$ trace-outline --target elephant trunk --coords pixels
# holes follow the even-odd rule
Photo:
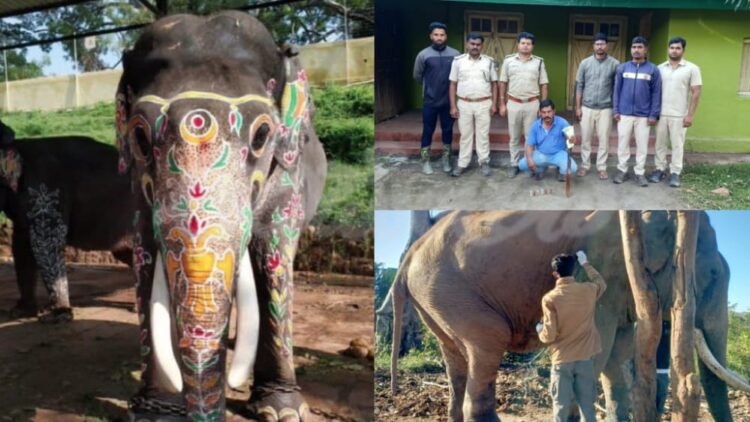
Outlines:
[[[238,388],[248,379],[254,363],[258,339],[259,316],[255,284],[246,247],[241,247],[239,254],[230,249],[220,253],[210,248],[185,247],[181,249],[166,251],[164,260],[160,251],[157,256],[151,307],[156,369],[165,388],[173,392],[183,392],[189,417],[193,420],[223,420],[225,406],[224,373],[232,300],[235,293],[237,298],[237,335],[234,357],[227,379],[231,387]],[[173,233],[167,233],[167,241],[178,236]],[[176,355],[173,346],[176,342],[179,350]],[[234,256],[240,256],[237,264]]]

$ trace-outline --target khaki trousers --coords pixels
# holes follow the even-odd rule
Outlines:
[[[645,171],[645,165],[647,154],[648,141],[650,130],[647,117],[628,116],[622,115],[617,127],[618,135],[618,162],[617,169],[623,172],[627,172],[628,168],[628,161],[630,158],[630,139],[634,134],[636,142],[636,162],[634,168],[635,175],[644,175]]]
[[[655,163],[656,170],[664,171],[667,167],[667,162],[668,144],[671,140],[671,162],[669,167],[670,173],[680,174],[683,166],[683,156],[685,137],[687,128],[683,127],[683,117],[673,117],[661,116],[656,128]]]
[[[464,168],[468,167],[472,156],[472,142],[476,137],[476,147],[479,164],[489,162],[490,158],[489,136],[491,99],[479,102],[466,102],[459,99],[457,106],[459,113],[458,123],[460,134],[460,148],[459,153],[458,166]]]
[[[518,166],[518,163],[523,153],[524,148],[520,141],[522,135],[526,138],[534,121],[538,118],[539,100],[526,103],[519,103],[512,101],[508,101],[507,105],[508,119],[508,125],[510,140],[510,145],[509,145],[511,166]]]
[[[596,416],[594,404],[596,397],[596,377],[594,373],[593,359],[582,360],[561,364],[553,364],[551,372],[550,392],[553,400],[553,422],[563,422],[568,420],[569,412],[574,396],[578,404],[583,422],[596,422]]]
[[[599,143],[596,162],[596,168],[600,171],[605,171],[607,166],[609,136],[612,125],[612,109],[608,108],[599,110],[586,107],[582,107],[582,111],[581,130],[582,134],[581,155],[581,167],[587,170],[590,168],[590,155],[592,151],[591,147],[593,136],[596,132]]]

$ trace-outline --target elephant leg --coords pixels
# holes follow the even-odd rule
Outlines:
[[[132,256],[127,260],[132,261],[132,268],[135,277],[136,297],[136,310],[139,320],[141,371],[141,384],[136,394],[129,399],[128,407],[133,420],[140,421],[163,421],[168,422],[185,421],[187,413],[185,405],[181,395],[167,393],[160,387],[153,349],[153,340],[151,334],[151,320],[150,303],[152,294],[156,255],[158,248],[154,238],[150,222],[150,215],[144,219],[137,211],[135,220],[136,230],[133,243]]]
[[[451,419],[456,422],[464,421],[462,412],[464,397],[466,390],[468,367],[467,360],[456,343],[418,304],[415,304],[423,321],[436,337],[439,343],[446,367],[446,371],[450,381],[450,394],[448,410],[448,414]]]
[[[499,421],[495,408],[496,400],[496,386],[497,368],[505,350],[486,350],[470,347],[468,351],[468,377],[463,408],[463,412],[466,421]]]
[[[13,233],[12,244],[12,248],[16,278],[20,293],[20,299],[11,311],[11,317],[32,317],[37,315],[37,310],[36,297],[37,269],[28,237],[23,235],[26,231],[17,226]]]
[[[632,387],[632,367],[634,331],[632,324],[619,327],[616,333],[610,356],[605,365],[601,378],[607,406],[607,422],[613,422],[626,421],[630,420],[629,412],[630,406],[630,400],[629,393]]]
[[[292,421],[304,421],[308,412],[308,406],[303,397],[297,384],[293,359],[292,318],[293,294],[293,261],[303,221],[285,218],[279,214],[275,218],[268,236],[254,234],[250,247],[251,261],[255,278],[260,314],[260,321],[257,358],[254,367],[252,393],[246,407],[249,416],[261,422]]]
[[[701,382],[709,407],[710,412],[716,422],[729,422],[733,421],[728,400],[727,384],[722,381],[699,359],[699,363]],[[727,315],[726,310],[724,307],[723,317],[717,314],[715,319],[711,318],[711,325],[703,326],[703,331],[707,344],[719,363],[726,367],[727,333]]]

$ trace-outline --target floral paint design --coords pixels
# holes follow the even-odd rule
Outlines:
[[[22,158],[15,149],[4,149],[0,151],[0,175],[13,192],[17,192],[18,188],[18,182],[22,172]]]
[[[38,189],[28,188],[29,195],[30,209],[27,213],[30,225],[30,236],[31,248],[35,259],[40,269],[41,275],[44,283],[50,293],[52,302],[56,303],[61,300],[67,305],[68,297],[64,255],[64,247],[66,242],[67,228],[59,208],[60,204],[59,189],[50,192],[45,184],[41,184]]]

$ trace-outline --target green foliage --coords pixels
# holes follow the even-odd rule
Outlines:
[[[728,333],[727,362],[728,368],[738,373],[746,379],[750,379],[750,313],[746,312],[739,312],[735,311],[736,306],[730,306],[729,316]]]
[[[49,57],[46,57],[40,61],[29,61],[26,57],[26,49],[15,50],[7,51],[6,55],[8,67],[8,80],[10,81],[34,78],[43,76],[43,72],[42,68],[50,62]],[[5,72],[5,62],[0,62],[0,77],[4,78]]]
[[[423,339],[423,345],[422,349],[412,349],[406,355],[401,357],[398,364],[400,370],[413,373],[428,372],[440,372],[444,371],[444,365],[442,355],[436,337],[422,323]],[[389,370],[391,357],[390,348],[390,343],[386,347],[382,347],[375,356],[375,368],[379,371],[385,371]]]
[[[371,149],[374,143],[374,127],[373,112],[374,90],[373,83],[360,86],[350,87],[328,86],[318,89],[314,89],[312,93],[316,106],[315,121],[316,131],[329,157],[349,163],[357,163],[362,164],[372,160],[373,154]]]
[[[726,164],[718,165],[698,164],[687,166],[683,173],[681,193],[683,197],[689,204],[689,208],[718,210],[725,209],[750,209],[750,164]],[[732,195],[726,197],[710,192],[721,187],[726,187]]]
[[[328,162],[328,173],[322,201],[320,205],[314,223],[331,224],[340,224],[367,227],[372,227],[374,197],[373,186],[373,166],[372,161],[359,165],[354,165],[334,160]],[[372,149],[368,149],[370,156],[372,156]]]
[[[115,139],[114,126],[114,120],[115,112],[113,103],[100,103],[93,106],[73,109],[45,112],[38,111],[5,113],[1,117],[3,122],[14,130],[17,138],[31,138],[49,136],[60,136],[75,135],[88,136],[107,144],[114,144]]]
[[[706,139],[687,139],[685,145],[685,152],[697,153],[704,152],[731,153],[750,153],[750,143],[746,140],[728,140]]]

